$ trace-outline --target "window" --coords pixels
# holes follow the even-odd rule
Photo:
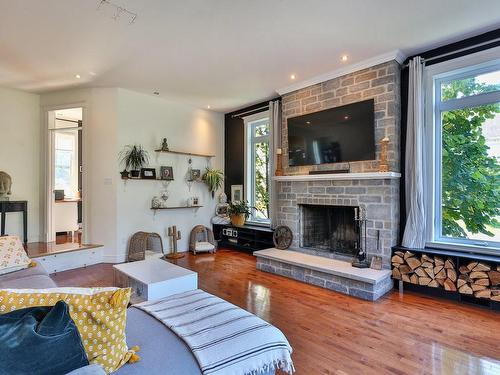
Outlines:
[[[76,139],[76,132],[72,131],[64,132],[59,131],[55,133],[55,156],[54,184],[55,189],[60,189],[64,190],[66,195],[70,197],[74,196],[77,189],[77,184],[78,184],[76,152],[77,148]]]
[[[490,62],[479,65],[464,67],[432,76],[433,98],[433,128],[431,137],[433,148],[430,168],[433,172],[430,185],[430,197],[432,217],[430,241],[434,244],[444,244],[458,247],[475,247],[486,252],[500,251],[500,62]]]
[[[269,122],[268,112],[264,112],[244,118],[245,122],[247,138],[246,151],[246,166],[245,195],[252,209],[252,214],[248,221],[259,223],[269,223],[269,191],[270,175]]]

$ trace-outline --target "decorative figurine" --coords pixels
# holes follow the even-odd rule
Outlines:
[[[11,195],[11,191],[12,181],[11,176],[5,172],[1,171],[0,172],[0,201],[4,201],[9,200],[8,194],[9,195]]]
[[[216,216],[212,217],[211,222],[214,224],[229,224],[230,222],[230,218],[228,213],[228,209],[229,205],[227,202],[227,196],[224,192],[219,195],[219,202],[216,206],[215,212]]]
[[[127,180],[129,177],[129,173],[125,168],[121,173],[120,171],[121,178],[125,180]]]
[[[389,171],[388,156],[388,145],[390,140],[387,136],[380,141],[381,147],[381,151],[379,167],[379,172],[387,172]]]
[[[161,151],[169,151],[168,143],[167,142],[167,138],[163,138],[161,147]]]
[[[168,236],[171,237],[172,245],[172,252],[164,256],[170,259],[178,259],[184,257],[184,254],[180,253],[177,252],[177,241],[181,239],[181,232],[177,230],[176,226],[171,226],[173,227],[168,227]]]
[[[162,208],[162,199],[157,196],[154,196],[152,200],[152,207],[153,209],[157,209]]]

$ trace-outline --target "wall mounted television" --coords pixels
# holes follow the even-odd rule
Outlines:
[[[374,99],[354,103],[287,119],[288,135],[288,146],[289,166],[315,165],[328,163],[375,160]]]

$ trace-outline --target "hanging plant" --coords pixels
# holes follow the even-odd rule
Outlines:
[[[120,159],[120,163],[124,164],[126,170],[130,169],[132,177],[139,177],[141,168],[149,163],[149,156],[147,151],[140,145],[126,145],[119,155]]]
[[[212,199],[213,197],[214,199],[215,193],[218,189],[222,187],[222,183],[224,178],[223,172],[219,170],[215,169],[212,169],[207,167],[203,176],[202,179],[204,181],[212,195]]]

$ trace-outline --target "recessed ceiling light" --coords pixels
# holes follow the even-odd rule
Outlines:
[[[290,77],[291,80],[295,80],[296,79],[296,75],[295,74],[291,74]]]
[[[209,105],[207,105],[207,109],[210,109],[212,107]]]
[[[341,59],[344,63],[345,62],[348,60],[348,56],[346,55],[342,55]]]
[[[78,73],[77,75],[76,73],[75,78],[80,79],[81,77]]]
[[[161,94],[157,91],[154,91],[153,94],[158,96],[159,95]]]

